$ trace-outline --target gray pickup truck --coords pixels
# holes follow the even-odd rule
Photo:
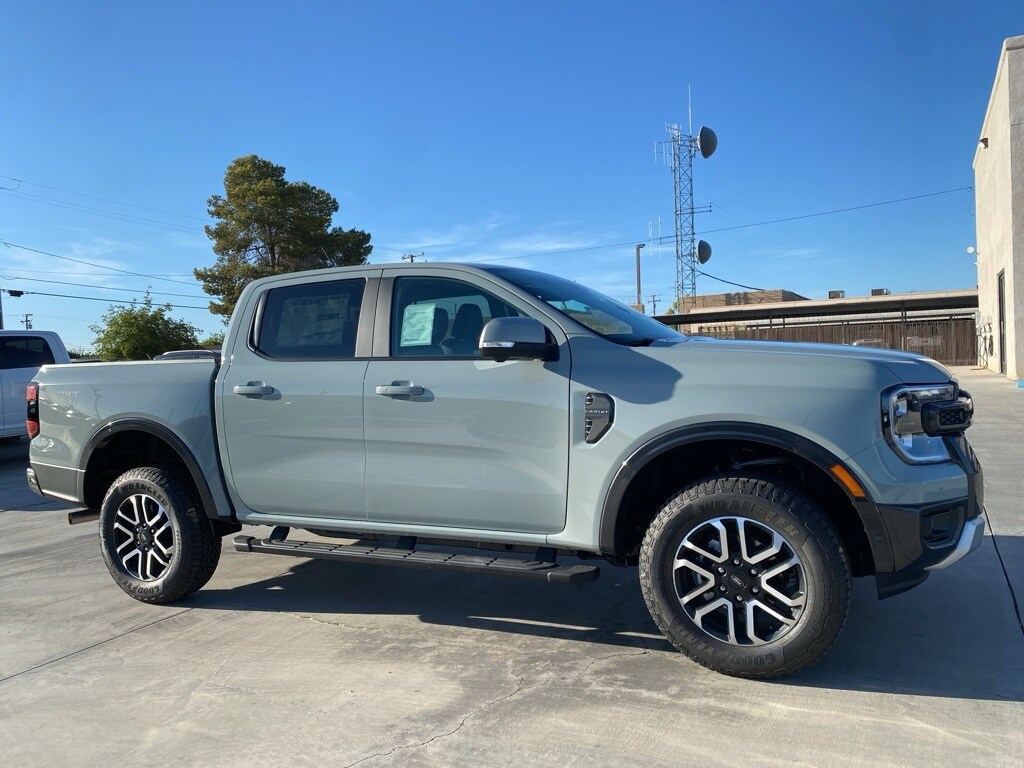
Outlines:
[[[642,595],[657,625],[677,649],[714,670],[746,677],[777,677],[803,669],[826,653],[845,624],[853,577],[873,575],[882,598],[909,589],[979,546],[984,531],[982,470],[966,438],[974,405],[946,368],[923,356],[859,347],[713,340],[686,336],[577,283],[525,269],[450,263],[356,267],[283,275],[254,281],[242,294],[226,335],[222,359],[44,367],[28,390],[29,484],[38,493],[84,506],[71,520],[99,519],[101,552],[116,583],[135,599],[157,604],[179,600],[201,588],[213,575],[227,534],[238,551],[499,575],[579,585],[599,576],[594,560],[638,567]],[[242,526],[274,526],[269,536],[240,535]]]

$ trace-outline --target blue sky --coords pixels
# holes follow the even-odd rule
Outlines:
[[[206,305],[189,272],[214,260],[202,228],[206,197],[221,190],[224,168],[234,157],[253,152],[287,167],[289,176],[330,190],[342,205],[335,223],[372,232],[375,263],[422,250],[429,261],[487,259],[556,272],[627,300],[634,291],[633,246],[594,247],[646,240],[650,222],[671,234],[671,172],[653,156],[667,122],[687,123],[687,86],[692,84],[694,124],[710,124],[720,137],[718,153],[695,166],[696,201],[715,208],[698,219],[698,232],[970,186],[972,161],[1003,38],[1024,32],[1024,4],[1014,1],[873,3],[509,2],[211,3],[16,3],[4,0],[0,67],[0,165],[1,185],[0,196],[0,238],[17,244],[192,285],[124,275],[0,246],[0,276],[0,287],[125,299],[147,287],[189,297],[154,297],[184,305]],[[835,287],[857,296],[879,286],[896,291],[974,287],[972,195],[964,191],[866,210],[705,235],[715,250],[706,271],[737,282],[820,297]],[[106,303],[29,295],[3,299],[7,328],[30,311],[36,327],[58,330],[73,347],[88,347]],[[662,310],[673,298],[673,248],[643,250],[643,292],[660,294]],[[211,332],[223,326],[203,309],[180,308],[173,313]],[[699,277],[699,293],[727,291],[727,285]],[[74,286],[29,282],[25,278],[63,280]],[[84,198],[34,184],[105,198]]]

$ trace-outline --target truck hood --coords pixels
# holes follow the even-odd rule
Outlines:
[[[790,357],[795,365],[801,364],[820,365],[825,359],[834,358],[871,362],[886,368],[904,384],[936,384],[948,382],[955,377],[949,369],[925,355],[870,347],[856,347],[848,345],[716,339],[702,336],[691,336],[680,342],[667,342],[657,341],[648,349],[663,348],[668,349],[684,347],[697,344],[706,349],[735,354],[753,353],[764,354],[776,354]]]

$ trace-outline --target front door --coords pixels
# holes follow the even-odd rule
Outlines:
[[[278,288],[273,283],[253,302],[258,302],[251,330],[237,333],[219,378],[219,432],[226,459],[225,471],[235,495],[245,507],[256,512],[353,520],[365,519],[362,392],[368,352],[356,351],[360,321],[369,324],[377,289],[378,270],[353,278],[299,282],[284,280]]]
[[[416,276],[397,277],[391,286],[391,305],[380,307],[374,341],[376,357],[368,365],[364,394],[366,437],[366,500],[370,521],[550,534],[564,529],[569,445],[569,357],[566,343],[557,362],[513,361],[498,363],[483,358],[478,351],[479,332],[491,317],[529,314],[514,296],[474,275],[458,280],[418,271]]]

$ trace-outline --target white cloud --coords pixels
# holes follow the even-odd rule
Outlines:
[[[490,234],[503,226],[513,219],[496,212],[493,212],[479,221],[456,224],[441,230],[418,230],[381,245],[381,249],[390,249],[406,251],[445,251],[457,248],[464,248],[476,245]]]

